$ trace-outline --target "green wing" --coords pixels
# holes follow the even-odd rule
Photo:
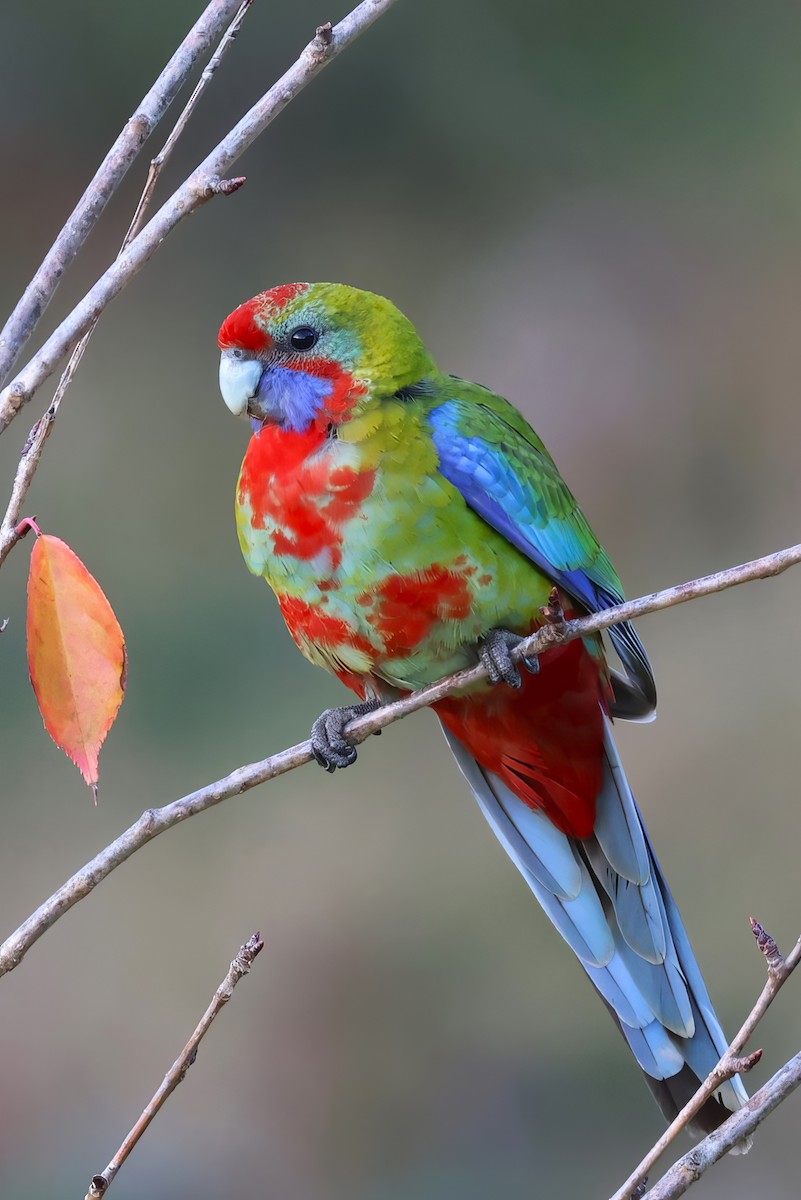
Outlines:
[[[477,386],[454,380],[454,388],[463,394],[458,398],[449,398],[431,410],[429,420],[443,475],[461,492],[469,506],[545,572],[562,589],[588,611],[601,611],[623,601],[622,585],[613,566],[540,439],[517,410],[505,400]],[[629,688],[616,688],[617,715],[643,718],[655,709],[656,697],[653,675],[643,645],[630,623],[621,623],[608,631],[626,672]]]

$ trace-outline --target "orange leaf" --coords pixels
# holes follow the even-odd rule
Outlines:
[[[37,538],[31,557],[28,587],[27,639],[30,675],[44,723],[53,740],[76,763],[97,799],[98,753],[121,705],[125,689],[126,659],[124,637],[116,617],[102,589],[70,547],[56,536],[42,535]]]

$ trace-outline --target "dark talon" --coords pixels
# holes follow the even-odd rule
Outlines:
[[[521,636],[505,629],[499,628],[490,631],[481,641],[478,648],[479,657],[487,670],[489,679],[493,684],[504,683],[515,688],[522,687],[522,678],[519,664],[512,658],[511,651],[524,640]],[[535,675],[540,670],[538,658],[535,656],[521,660],[526,669]]]
[[[336,768],[343,769],[356,761],[357,750],[344,733],[345,728],[352,719],[373,712],[381,705],[378,700],[370,700],[363,703],[327,709],[314,721],[311,732],[311,745],[313,755],[318,764],[331,774]]]

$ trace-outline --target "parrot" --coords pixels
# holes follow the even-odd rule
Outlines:
[[[357,754],[345,731],[351,718],[481,661],[488,678],[433,705],[458,766],[496,836],[598,992],[635,1057],[667,1121],[673,1119],[728,1048],[682,921],[620,761],[612,730],[613,719],[648,720],[657,706],[654,678],[643,644],[629,622],[610,627],[608,650],[600,635],[565,642],[519,664],[512,652],[519,642],[557,614],[567,619],[617,606],[624,597],[619,577],[543,443],[517,407],[487,388],[442,371],[407,317],[387,298],[343,284],[302,282],[275,286],[240,305],[223,321],[219,334],[219,386],[226,406],[253,427],[236,489],[236,527],[246,566],[273,589],[289,632],[306,659],[337,675],[359,702],[325,710],[311,726],[313,757],[330,772],[351,765]],[[711,1131],[749,1099],[739,1076],[721,1083],[688,1127],[696,1137]]]

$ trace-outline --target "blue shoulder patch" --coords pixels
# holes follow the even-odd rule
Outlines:
[[[468,436],[458,430],[458,409],[446,403],[431,412],[430,421],[443,475],[460,491],[469,505],[512,544],[586,607],[593,609],[599,607],[599,588],[581,565],[586,556],[577,531],[567,522],[548,515],[546,502],[531,486],[522,482],[511,460],[501,450],[481,438]]]
[[[605,555],[598,563],[590,560],[581,537],[582,516],[576,508],[569,517],[553,515],[545,485],[540,493],[535,482],[522,478],[513,456],[504,446],[464,433],[460,427],[460,405],[450,400],[431,411],[429,420],[443,476],[460,491],[469,506],[588,611],[600,611],[620,604],[624,595],[610,584],[615,575]],[[656,694],[651,669],[640,638],[629,622],[610,628],[609,633],[618,655],[651,709],[655,706]],[[551,462],[542,456],[543,483],[565,488]],[[504,441],[518,438],[529,453],[540,453],[516,431],[505,425]]]

